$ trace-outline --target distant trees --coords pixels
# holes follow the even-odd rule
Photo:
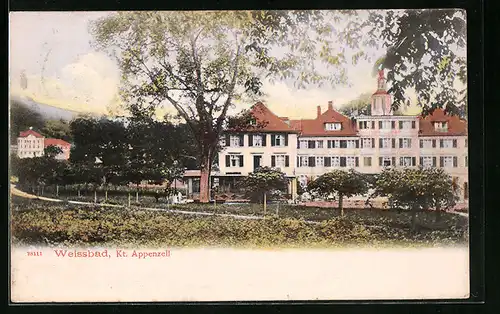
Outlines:
[[[343,206],[343,201],[344,197],[351,197],[355,195],[362,195],[368,193],[368,186],[367,181],[362,174],[359,173],[352,169],[348,171],[340,170],[334,170],[320,176],[308,184],[307,189],[309,191],[326,197],[332,194],[336,194],[338,197],[338,204],[342,216],[344,215]]]
[[[57,120],[46,120],[43,127],[41,129],[41,133],[46,137],[51,138],[55,138],[64,140],[68,142],[72,142],[72,137],[71,130],[69,122],[62,119]]]
[[[13,99],[10,103],[10,140],[11,144],[16,144],[18,137],[21,131],[25,131],[31,127],[35,130],[39,132],[44,126],[45,122],[41,114],[35,111],[30,109],[29,107],[18,101]]]

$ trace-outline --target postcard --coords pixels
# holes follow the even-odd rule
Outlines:
[[[129,302],[409,300],[466,299],[470,296],[466,25],[466,12],[458,9],[385,10],[29,12],[10,12],[10,230],[11,240],[10,280],[11,303],[106,302]]]

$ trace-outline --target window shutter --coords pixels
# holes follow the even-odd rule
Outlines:
[[[266,144],[267,134],[263,134],[261,135],[262,137],[262,146],[264,146],[265,148]]]
[[[419,160],[421,166],[423,166],[423,157],[420,157]]]
[[[392,161],[391,165],[394,166],[395,166],[396,162],[396,157],[392,157]]]
[[[244,135],[242,134],[240,135],[239,136],[239,144],[242,148],[244,145]]]
[[[231,135],[227,134],[225,136],[225,145],[226,147],[230,146],[230,136]]]
[[[412,157],[412,166],[416,166],[416,157]]]
[[[271,158],[271,167],[275,167],[276,165],[276,156],[272,155]]]
[[[404,162],[403,157],[400,157],[400,166],[403,166],[404,164]]]
[[[340,166],[342,167],[346,167],[346,157],[340,157]]]
[[[239,155],[241,156],[237,156],[239,157],[239,161],[240,167],[243,167],[244,165],[243,159],[243,155]]]
[[[225,158],[226,163],[226,167],[230,167],[231,166],[230,163],[230,155],[226,155]]]
[[[302,166],[300,164],[300,158],[298,155],[296,159],[297,161],[297,167],[298,167]]]
[[[432,147],[435,148],[436,146],[436,141],[434,138],[432,141]]]
[[[362,149],[363,147],[363,141],[361,138],[360,143],[361,144],[359,144]]]
[[[435,161],[437,161],[436,157],[431,158],[433,159],[433,167],[436,167],[437,166],[437,162]]]
[[[288,146],[288,134],[284,134],[285,142],[285,146]]]
[[[412,146],[412,139],[410,139],[412,138],[408,139],[408,148],[411,148]]]
[[[374,129],[375,129],[375,121],[372,121],[371,124],[371,128]]]
[[[275,146],[275,136],[273,133],[271,136],[271,146]]]
[[[396,139],[394,138],[392,138],[392,148],[395,148],[396,144]]]
[[[249,134],[248,137],[248,145],[249,147],[253,146],[253,134]]]
[[[300,147],[300,142],[301,141],[297,140],[297,149],[301,148]]]
[[[403,148],[403,139],[401,138],[399,138],[399,148]]]
[[[315,141],[311,141],[312,143],[312,148],[315,149],[316,147],[316,142]]]
[[[361,120],[359,123],[359,129],[360,129],[364,128],[361,126],[363,126]]]
[[[315,157],[309,157],[309,167],[315,167]]]
[[[456,156],[454,156],[453,159],[453,167],[457,167],[458,165],[458,161]]]
[[[416,121],[412,121],[412,129],[415,129],[416,127]]]
[[[383,141],[380,137],[379,142],[379,148],[382,148],[383,146]]]
[[[355,140],[356,146],[356,148],[359,148],[359,140]]]
[[[332,141],[330,140],[327,141],[327,146],[328,148],[332,148]]]
[[[372,148],[375,148],[375,140],[373,137],[371,140],[372,144]]]
[[[358,167],[359,167],[359,157],[355,157],[355,166]]]
[[[383,158],[381,157],[379,157],[379,166],[382,166]]]
[[[391,121],[391,128],[393,129],[397,128],[395,126],[395,121]]]
[[[403,129],[403,122],[401,121],[399,121],[399,129]]]
[[[453,139],[453,148],[457,148],[457,139]]]
[[[423,140],[420,140],[420,148],[423,148]]]
[[[440,167],[443,167],[444,163],[444,157],[440,157]]]
[[[382,121],[379,121],[378,125],[379,129],[382,129]]]
[[[331,167],[331,157],[324,157],[324,166],[327,167]]]
[[[440,148],[443,148],[444,146],[444,140],[442,139],[440,139]]]
[[[289,167],[289,157],[287,154],[285,157],[285,167]]]

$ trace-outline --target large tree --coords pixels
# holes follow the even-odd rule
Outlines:
[[[253,202],[262,202],[264,205],[264,212],[266,208],[266,201],[267,197],[275,194],[279,191],[286,191],[289,180],[286,176],[286,174],[276,169],[268,167],[260,167],[244,178],[241,184],[245,191],[246,196]]]
[[[437,107],[445,108],[450,113],[466,117],[467,99],[466,87],[457,87],[457,83],[466,84],[467,77],[466,60],[466,19],[464,10],[450,9],[431,10],[419,9],[409,9],[407,10],[397,10],[358,12],[352,13],[351,18],[346,28],[341,31],[347,35],[340,36],[344,43],[351,47],[374,47],[380,49],[386,49],[386,54],[376,62],[375,69],[384,68],[389,70],[387,77],[390,86],[389,93],[394,96],[393,110],[397,109],[407,102],[409,89],[414,89],[417,96],[418,105],[422,106],[422,114],[427,114]],[[369,54],[363,53],[365,57]]]
[[[209,202],[209,176],[217,151],[219,138],[225,125],[228,111],[235,101],[247,97],[252,100],[261,95],[262,82],[266,79],[278,79],[296,78],[299,87],[311,83],[340,83],[347,79],[341,65],[347,60],[343,51],[335,48],[332,38],[335,34],[334,27],[322,19],[324,13],[319,11],[235,11],[193,12],[119,12],[96,21],[92,26],[92,31],[98,45],[117,57],[122,72],[126,101],[133,106],[144,108],[150,106],[156,107],[165,103],[174,107],[187,124],[196,142],[200,163],[201,174],[200,189],[200,202]],[[318,65],[326,65],[334,68],[330,69]]]

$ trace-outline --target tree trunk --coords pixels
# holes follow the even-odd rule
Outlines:
[[[108,198],[108,191],[106,188],[105,193],[105,202],[107,202]]]
[[[97,203],[97,192],[98,191],[94,190],[94,203]]]
[[[60,196],[59,195],[59,187],[60,186],[56,185],[56,197]]]
[[[128,206],[130,209],[131,205],[131,195],[132,194],[128,193]]]
[[[267,204],[266,193],[264,192],[263,198],[263,202],[264,216],[266,215]]]
[[[44,186],[42,186],[41,189],[41,194],[43,197],[44,191]]]
[[[340,213],[342,217],[344,216],[343,201],[343,194],[339,193],[339,207]]]
[[[80,197],[81,196],[80,189],[78,189],[78,197]]]
[[[199,199],[200,203],[207,203],[209,202],[210,180],[210,175],[209,158],[206,158],[206,160],[202,162],[200,172],[201,172],[200,177],[200,195]]]
[[[139,193],[139,184],[137,184],[136,189],[136,203],[139,203],[139,195],[138,197]]]

